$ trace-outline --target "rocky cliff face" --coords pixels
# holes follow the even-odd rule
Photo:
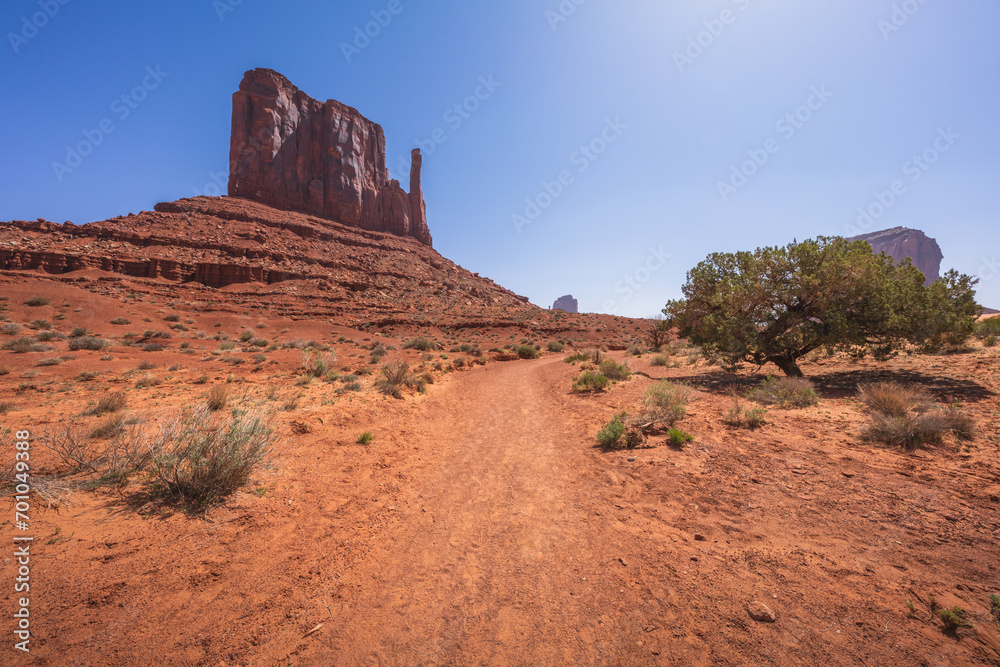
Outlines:
[[[432,245],[420,184],[421,157],[418,149],[413,150],[409,194],[404,191],[398,181],[389,179],[385,163],[385,141],[382,128],[352,108],[334,100],[321,103],[302,92],[279,73],[266,69],[247,71],[234,97],[230,157],[229,195],[253,200],[275,208],[306,213],[354,227],[414,238],[427,246]]]
[[[929,284],[938,279],[943,255],[940,248],[935,239],[926,236],[922,231],[901,227],[896,227],[891,229],[860,235],[847,240],[864,240],[871,244],[876,253],[884,252],[898,262],[905,257],[909,257],[917,268],[924,273],[926,279],[925,284]]]
[[[578,301],[571,296],[573,295],[565,295],[556,300],[551,309],[557,309],[572,313],[578,313]]]

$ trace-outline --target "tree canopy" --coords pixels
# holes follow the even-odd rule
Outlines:
[[[713,253],[688,273],[682,299],[668,302],[663,311],[670,325],[676,327],[679,335],[722,359],[726,370],[735,370],[748,362],[759,367],[771,361],[788,375],[802,376],[796,360],[818,348],[846,351],[860,358],[869,352],[877,359],[888,359],[909,343],[929,348],[962,343],[971,333],[981,309],[974,300],[974,278],[951,271],[927,287],[924,276],[907,258],[898,264],[886,254],[874,254],[872,247],[864,240],[848,241],[839,237],[820,237],[779,247],[758,248],[755,252]]]

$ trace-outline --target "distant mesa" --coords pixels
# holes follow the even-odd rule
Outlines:
[[[908,256],[913,263],[925,276],[925,286],[939,279],[943,254],[936,240],[929,237],[921,231],[903,227],[895,227],[889,229],[852,237],[846,240],[865,240],[872,246],[876,254],[884,252],[898,262]]]
[[[432,245],[421,188],[421,156],[418,148],[412,151],[409,193],[405,192],[397,180],[390,180],[387,170],[383,129],[353,108],[334,100],[321,103],[302,92],[281,74],[269,69],[256,69],[246,72],[233,98],[233,106],[228,195],[258,202],[282,210],[301,212],[353,227],[413,238],[427,246]]]
[[[578,313],[578,301],[571,296],[573,295],[565,295],[556,300],[552,307],[553,310],[557,309],[572,313]]]

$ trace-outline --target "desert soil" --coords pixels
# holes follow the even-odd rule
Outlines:
[[[400,401],[369,391],[328,400],[326,382],[304,387],[298,409],[277,414],[286,435],[270,469],[256,473],[251,485],[202,517],[143,500],[141,496],[75,489],[50,508],[33,499],[32,655],[15,652],[8,633],[0,662],[13,665],[870,665],[1000,665],[1000,629],[990,615],[989,595],[1000,594],[1000,462],[999,350],[978,348],[961,356],[905,357],[883,364],[818,359],[804,366],[819,390],[820,405],[796,410],[771,409],[766,426],[754,431],[723,425],[727,386],[740,379],[700,362],[667,368],[650,366],[650,355],[628,361],[640,373],[598,395],[573,394],[570,380],[579,370],[557,353],[441,374],[423,395],[411,391]],[[907,453],[863,442],[859,434],[867,413],[853,396],[857,383],[879,378],[918,383],[942,402],[959,402],[975,417],[980,433],[975,442]],[[148,353],[117,347],[110,362],[89,351],[33,377],[39,389],[13,389],[46,353],[0,353],[11,371],[1,382],[16,404],[2,419],[11,428],[29,424],[36,433],[78,416],[89,401],[122,385],[66,381],[82,370],[107,364],[112,380],[141,361],[192,363],[175,349]],[[685,381],[696,389],[682,426],[696,438],[679,449],[653,439],[650,448],[611,452],[595,447],[595,432],[619,410],[636,410],[645,389],[659,377]],[[195,404],[206,389],[181,368],[154,389],[129,389],[131,408],[149,415]],[[931,611],[931,595],[943,606],[963,606],[972,625],[949,634]],[[275,385],[291,390],[292,373],[233,384],[253,400]],[[747,609],[764,604],[775,614],[775,622],[754,621]],[[12,583],[16,565],[8,552],[0,576]],[[14,608],[12,586],[4,585],[4,609]],[[376,435],[368,446],[355,443],[362,430]],[[9,545],[14,531],[9,521],[3,527]]]

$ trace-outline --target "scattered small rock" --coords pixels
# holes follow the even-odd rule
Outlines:
[[[632,456],[633,457],[628,457],[627,460],[629,462],[634,462],[636,459],[636,457]]]
[[[627,562],[622,558],[620,558],[618,559],[622,566],[627,567]]]
[[[750,480],[753,483],[757,484],[761,484],[762,482],[760,478],[758,477],[751,477]]]
[[[692,561],[697,562],[699,561],[699,557],[697,556],[691,556],[690,559]]]
[[[990,497],[990,501],[994,503],[1000,503],[1000,496],[996,495],[991,495]]]
[[[695,533],[693,538],[697,541],[706,541],[707,538],[702,534],[700,533]]]
[[[841,473],[844,477],[851,478],[855,477],[857,473],[845,471],[841,471]]]
[[[752,619],[759,622],[763,622],[772,623],[776,621],[776,614],[767,606],[759,601],[755,601],[748,604],[747,611]]]
[[[650,625],[645,625],[647,626],[643,626],[643,630],[648,633],[652,632],[657,629],[656,626]]]

